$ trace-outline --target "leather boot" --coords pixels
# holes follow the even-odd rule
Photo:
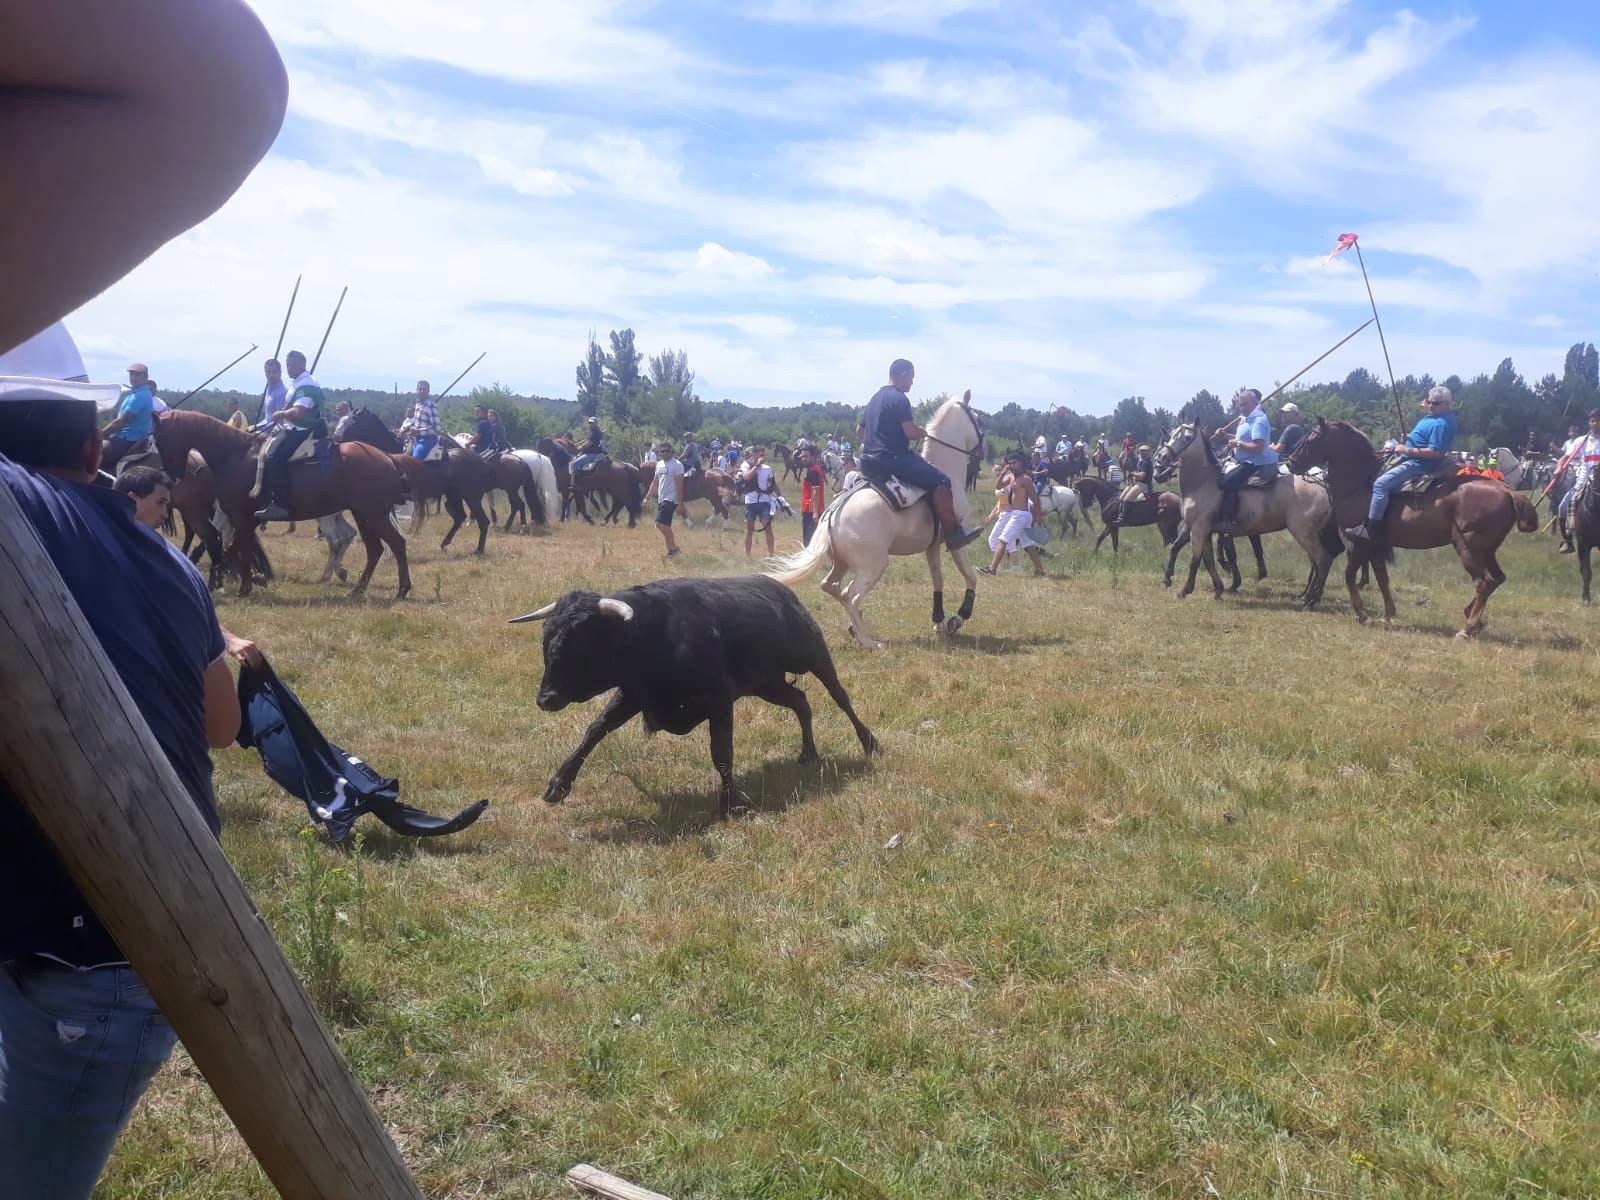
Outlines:
[[[954,510],[952,489],[948,486],[942,486],[931,492],[931,501],[948,549],[952,551],[962,548],[980,536],[982,529],[961,526]]]

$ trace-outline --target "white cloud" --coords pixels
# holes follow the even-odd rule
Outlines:
[[[523,195],[538,197],[569,196],[575,190],[561,173],[546,168],[532,167],[521,167],[500,157],[489,155],[477,155],[477,161],[486,178],[495,183],[502,184]]]
[[[730,250],[716,242],[706,242],[701,245],[695,255],[693,270],[700,274],[740,280],[760,279],[773,273],[771,265],[759,257]]]
[[[994,7],[995,0],[768,0],[750,10],[752,15],[765,20],[790,23],[875,28],[901,34],[931,32],[953,17],[984,11]]]

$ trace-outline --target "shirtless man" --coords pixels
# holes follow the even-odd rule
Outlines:
[[[997,478],[997,502],[991,516],[996,521],[988,542],[994,555],[989,566],[979,569],[982,574],[996,576],[1006,554],[1024,548],[1034,565],[1034,577],[1043,577],[1045,573],[1039,548],[1024,536],[1036,521],[1042,524],[1043,518],[1036,490],[1027,469],[1027,458],[1019,449],[1006,454],[1005,469]]]

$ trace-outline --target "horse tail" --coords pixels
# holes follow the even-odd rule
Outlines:
[[[641,477],[636,466],[632,470],[624,470],[626,494],[625,504],[631,517],[636,520],[642,515],[642,500]]]
[[[1525,493],[1513,493],[1518,530],[1525,533],[1537,531],[1540,523],[1538,515]]]
[[[777,556],[770,560],[773,569],[768,572],[769,576],[792,588],[807,579],[822,562],[831,558],[832,550],[832,528],[835,521],[828,519],[835,515],[836,500],[820,517],[810,543],[799,551],[790,554]]]

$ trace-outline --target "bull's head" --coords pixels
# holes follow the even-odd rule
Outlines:
[[[557,712],[571,703],[584,702],[622,685],[626,661],[618,626],[635,618],[633,608],[623,601],[586,592],[573,591],[544,607],[514,619],[510,623],[545,621],[543,644],[546,670],[537,696],[538,707],[547,712]]]

